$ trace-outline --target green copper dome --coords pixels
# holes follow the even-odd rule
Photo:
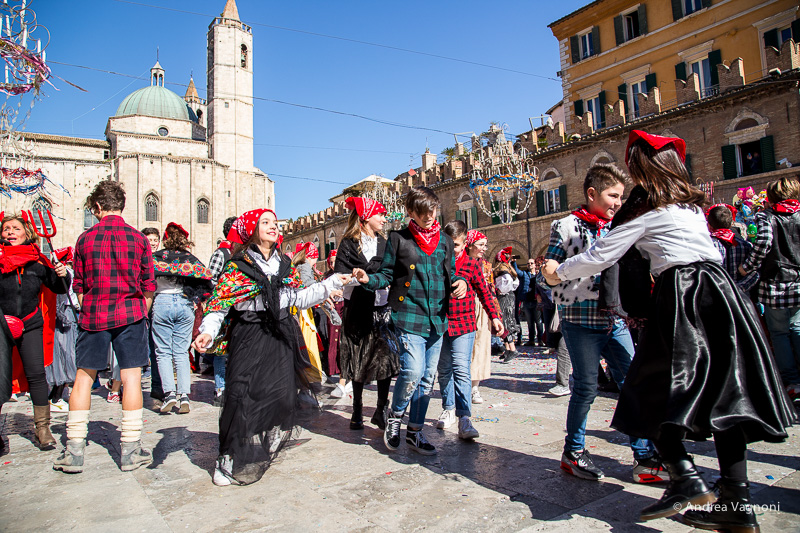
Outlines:
[[[161,86],[152,85],[133,92],[124,99],[118,108],[115,116],[140,115],[162,118],[197,121],[197,117],[194,112],[179,95]]]

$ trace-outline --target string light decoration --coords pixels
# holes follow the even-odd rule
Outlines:
[[[527,211],[539,185],[538,168],[534,165],[530,152],[522,148],[515,152],[512,143],[506,140],[505,133],[508,129],[507,125],[491,124],[489,131],[479,135],[472,134],[472,151],[476,160],[469,176],[469,187],[480,209],[488,216],[499,219],[502,224],[510,224],[514,216]]]

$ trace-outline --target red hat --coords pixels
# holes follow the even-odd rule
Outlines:
[[[480,240],[486,239],[488,240],[487,236],[481,232],[477,230],[469,230],[465,242],[465,246],[470,246],[476,242]]]
[[[351,210],[355,210],[358,214],[360,219],[364,222],[376,214],[387,213],[387,211],[384,205],[377,201],[366,197],[348,197],[345,202],[346,207]]]
[[[54,250],[55,258],[60,262],[72,262],[74,258],[74,251],[73,247],[69,246],[67,247]]]
[[[709,212],[713,209],[717,207],[725,207],[730,211],[732,216],[734,220],[736,219],[737,211],[732,205],[722,203],[718,203],[709,207],[705,212],[705,216],[708,217]]]
[[[177,228],[182,235],[187,238],[189,237],[189,232],[179,224],[175,222],[169,222],[166,227],[164,232],[163,239],[164,240],[168,239],[168,235],[167,230],[171,227]]]
[[[495,259],[500,262],[509,263],[511,258],[512,250],[512,246],[508,246],[500,250],[496,255]]]
[[[257,225],[260,218],[264,213],[269,212],[276,216],[274,211],[270,209],[256,209],[244,213],[234,222],[227,236],[227,240],[235,243],[244,244],[252,235]],[[276,247],[283,241],[279,238]]]
[[[295,255],[303,250],[307,251],[306,252],[306,257],[309,259],[318,259],[319,255],[318,251],[315,245],[311,242],[307,242],[303,243],[297,243],[295,249]]]
[[[630,148],[636,140],[641,139],[656,150],[660,149],[671,144],[678,154],[682,162],[685,163],[686,149],[686,144],[683,139],[675,137],[667,137],[650,134],[640,130],[632,130],[629,135],[629,140],[626,148],[625,157],[626,164],[628,164]]]
[[[326,260],[326,263],[329,269],[333,268],[332,267],[332,260],[336,258],[337,253],[337,249],[336,251],[335,249],[330,251]]]

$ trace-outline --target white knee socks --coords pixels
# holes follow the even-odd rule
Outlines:
[[[87,438],[88,430],[89,410],[70,410],[68,414],[68,419],[66,425],[67,438],[70,440],[83,440]]]
[[[121,426],[121,442],[135,442],[140,440],[143,423],[142,417],[143,415],[143,409],[139,409],[137,410],[122,410],[123,416]]]

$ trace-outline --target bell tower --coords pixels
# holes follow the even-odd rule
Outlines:
[[[207,38],[207,88],[208,92],[207,113],[207,129],[211,158],[230,167],[235,172],[250,172],[254,171],[253,154],[253,63],[252,29],[240,21],[235,0],[227,0],[224,11],[210,23]]]

